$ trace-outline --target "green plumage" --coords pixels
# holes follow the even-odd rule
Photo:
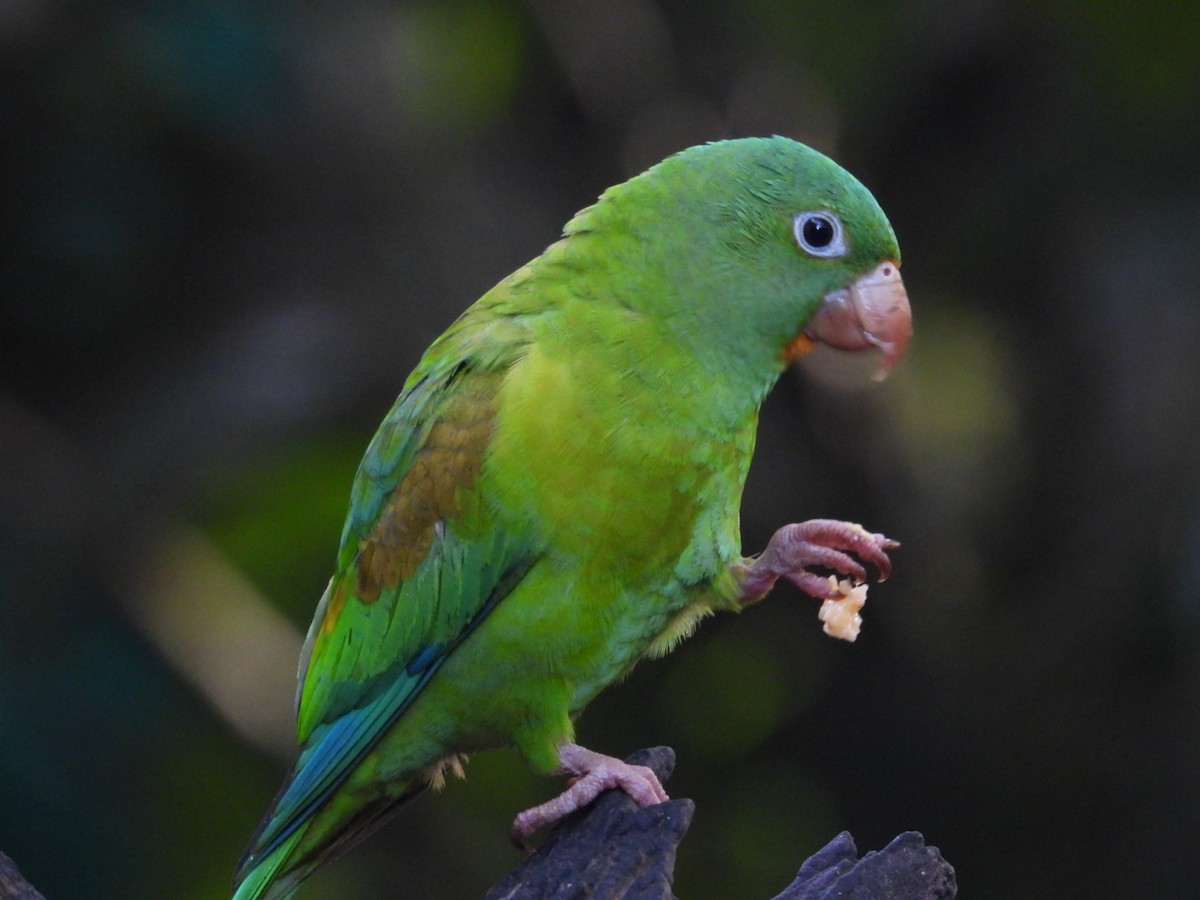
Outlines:
[[[741,559],[737,513],[762,400],[787,364],[787,351],[828,294],[899,253],[890,226],[868,191],[828,159],[790,140],[774,138],[731,141],[691,148],[610,191],[568,223],[563,238],[482,297],[429,348],[373,440],[355,479],[335,574],[313,620],[300,669],[297,766],[260,827],[239,870],[237,899],[289,896],[304,876],[378,825],[396,805],[455,765],[460,754],[512,746],[539,772],[555,771],[558,747],[572,738],[572,720],[598,692],[649,653],[665,652],[711,609],[738,607],[738,587],[730,566]],[[847,235],[847,251],[835,259],[802,253],[793,232],[795,214],[816,209],[836,212]]]

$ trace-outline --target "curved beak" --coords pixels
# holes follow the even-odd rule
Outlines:
[[[912,332],[910,306],[897,263],[886,261],[844,288],[828,294],[802,334],[793,345],[798,355],[817,341],[837,349],[852,351],[876,348],[883,352],[883,361],[873,376],[875,380],[884,380],[904,353]],[[807,347],[797,346],[803,340]]]

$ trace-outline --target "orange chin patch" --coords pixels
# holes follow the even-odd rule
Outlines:
[[[816,346],[817,341],[809,337],[802,332],[786,345],[783,352],[783,356],[785,363],[789,364],[810,352]]]

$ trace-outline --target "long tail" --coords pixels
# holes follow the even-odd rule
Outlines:
[[[317,864],[311,864],[302,868],[288,867],[289,861],[305,833],[305,829],[301,828],[293,833],[277,847],[260,860],[249,858],[244,860],[235,878],[235,890],[232,900],[284,900],[294,895],[300,884],[315,868]]]
[[[356,808],[345,795],[334,794],[326,803],[281,840],[272,839],[279,822],[273,818],[274,808],[269,811],[239,865],[234,880],[235,889],[232,900],[284,900],[293,896],[302,882],[318,868],[336,859],[383,826],[411,799],[426,789],[429,783],[422,777],[396,797],[382,798]]]

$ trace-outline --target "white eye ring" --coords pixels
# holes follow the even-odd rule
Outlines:
[[[794,236],[800,248],[810,255],[823,258],[835,258],[845,255],[847,250],[842,223],[835,214],[827,210],[815,210],[797,214],[794,218],[793,227]]]

